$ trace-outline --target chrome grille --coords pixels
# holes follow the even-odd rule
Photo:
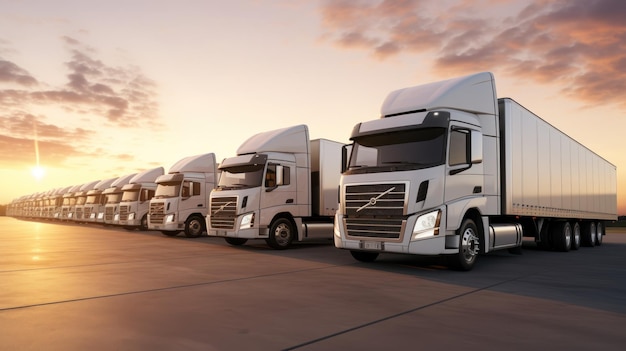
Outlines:
[[[114,213],[114,207],[110,206],[109,206],[105,208],[105,215],[104,220],[107,221],[113,221]]]
[[[84,218],[85,219],[89,219],[91,215],[92,209],[92,207],[85,207],[84,210],[84,214],[83,212]]]
[[[150,208],[149,213],[150,223],[157,224],[162,224],[165,214],[165,203],[163,202],[151,202],[150,204]]]
[[[122,220],[128,220],[129,206],[127,205],[120,205],[119,212],[119,219]]]
[[[237,197],[211,197],[210,214],[210,226],[214,229],[234,229],[237,209]]]
[[[75,215],[76,215],[75,219],[82,219],[83,217],[83,209],[81,208],[76,208],[75,211]]]
[[[406,223],[405,208],[407,191],[405,183],[391,183],[387,184],[374,184],[354,185],[346,186],[345,193],[345,225],[348,236],[373,238],[394,239],[399,239],[404,229]]]

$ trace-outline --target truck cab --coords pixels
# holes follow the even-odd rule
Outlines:
[[[99,213],[95,221],[107,225],[119,225],[119,207],[123,193],[122,188],[125,185],[137,174],[135,173],[120,177],[112,183],[109,188],[105,189],[103,193],[105,197],[105,202],[104,211]]]
[[[308,128],[305,124],[257,134],[251,137],[238,148],[236,156],[225,159],[220,165],[221,175],[218,187],[211,193],[210,214],[207,218],[208,236],[224,237],[230,245],[242,245],[249,239],[265,239],[268,245],[275,249],[286,249],[295,241],[318,238],[332,238],[332,217],[338,205],[337,198],[338,182],[341,171],[341,152],[343,144],[325,139],[309,140]]]
[[[103,180],[96,184],[93,189],[89,190],[87,194],[83,211],[83,220],[86,222],[97,222],[98,213],[104,212],[104,207],[106,203],[106,197],[103,193],[117,178],[111,178],[109,179]]]
[[[183,230],[187,237],[199,237],[205,230],[205,219],[208,209],[209,194],[217,182],[219,173],[214,153],[208,153],[199,155],[187,157],[177,162],[170,168],[169,173],[159,176],[156,180],[157,187],[154,196],[150,201],[150,207],[148,217],[148,229],[157,230],[168,236],[176,236]]]
[[[158,177],[164,174],[163,166],[147,170],[139,173],[130,180],[128,184],[124,185],[122,188],[123,193],[119,209],[119,224],[128,230],[132,230],[136,228],[143,231],[148,229],[148,216],[150,200],[154,197],[157,186],[155,182]]]

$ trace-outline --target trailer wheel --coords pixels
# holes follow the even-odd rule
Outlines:
[[[581,244],[581,230],[580,225],[578,221],[574,221],[572,226],[572,230],[571,249],[574,250],[578,250]]]
[[[572,236],[572,229],[569,222],[557,222],[554,227],[551,232],[555,250],[564,252],[568,252],[571,248]]]
[[[363,262],[371,262],[375,261],[379,254],[378,252],[374,252],[356,251],[350,251],[352,257],[358,261]]]
[[[595,246],[596,238],[596,226],[595,222],[585,222],[583,225],[581,233],[581,242],[583,246],[586,246],[591,247]]]
[[[204,226],[205,226],[205,222],[201,216],[194,215],[187,220],[185,224],[185,230],[184,230],[186,237],[191,238],[196,238],[200,236],[205,231]]]
[[[144,231],[148,230],[148,223],[147,214],[142,217],[139,228],[140,231]]]
[[[244,244],[248,241],[248,239],[242,238],[237,238],[228,237],[224,238],[227,243],[234,246],[240,246]]]
[[[603,223],[602,222],[598,222],[596,226],[596,236],[595,245],[598,246],[602,245],[603,236],[605,233],[605,228]]]
[[[468,218],[463,221],[463,222],[460,228],[457,232],[459,236],[459,252],[455,254],[448,256],[448,265],[455,270],[468,271],[472,269],[480,251],[480,240],[477,227],[475,223],[472,219]]]
[[[295,231],[293,226],[291,222],[287,219],[283,218],[279,218],[273,222],[270,228],[269,237],[266,241],[269,246],[274,249],[283,250],[289,248],[293,240],[295,235]]]
[[[161,233],[167,236],[168,236],[172,237],[177,235],[181,232],[179,231],[161,231]]]

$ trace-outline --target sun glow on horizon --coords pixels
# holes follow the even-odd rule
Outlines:
[[[36,180],[39,181],[44,177],[45,173],[45,169],[42,167],[38,165],[31,169],[31,173]]]

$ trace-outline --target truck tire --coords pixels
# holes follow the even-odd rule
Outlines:
[[[192,215],[185,223],[185,228],[184,232],[187,238],[196,238],[202,235],[205,230],[205,222],[203,218],[196,215]]]
[[[248,239],[242,238],[238,238],[226,237],[225,240],[228,244],[235,246],[240,246],[244,244],[248,241]]]
[[[571,249],[574,250],[578,250],[581,244],[581,230],[580,225],[578,221],[575,221],[571,223],[572,228],[572,232]]]
[[[471,218],[467,218],[463,222],[461,226],[457,232],[459,236],[459,253],[447,256],[448,265],[455,270],[466,271],[471,270],[474,266],[479,253],[481,244],[478,230],[476,224]]]
[[[597,222],[596,227],[596,238],[595,245],[598,246],[602,245],[603,236],[605,233],[605,228],[603,222]]]
[[[358,261],[363,262],[371,262],[375,261],[379,254],[378,252],[355,251],[354,251],[350,251],[352,257]]]
[[[583,223],[583,226],[581,232],[581,244],[584,246],[591,247],[595,246],[596,240],[596,226],[595,222],[589,221],[591,222],[587,222]]]
[[[283,218],[279,218],[273,222],[270,228],[269,237],[266,241],[269,246],[274,249],[281,250],[287,249],[291,244],[293,240],[296,233],[294,228],[292,224],[288,219]]]
[[[142,217],[139,228],[140,231],[144,231],[148,230],[148,223],[147,214]]]
[[[554,249],[558,251],[565,252],[570,251],[572,239],[572,230],[571,226],[569,222],[556,222],[551,229],[552,241],[554,245]]]

